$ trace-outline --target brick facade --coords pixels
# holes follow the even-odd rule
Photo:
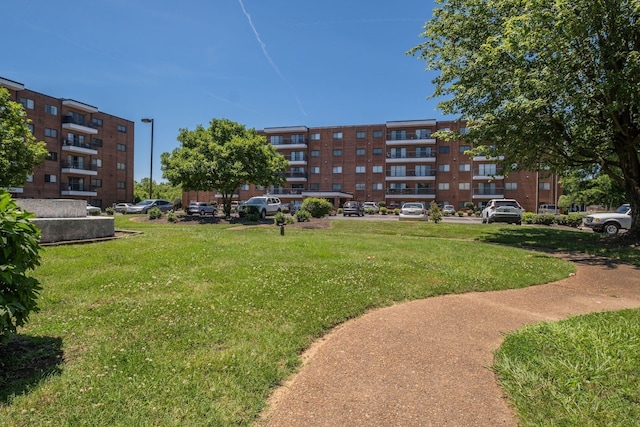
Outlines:
[[[9,189],[15,198],[69,199],[82,199],[96,206],[104,208],[119,202],[133,201],[134,171],[134,122],[99,111],[97,107],[73,100],[57,98],[26,89],[23,84],[0,77],[0,85],[9,90],[11,101],[22,103],[31,122],[32,131],[37,141],[44,141],[50,154],[44,162],[36,167],[32,176],[22,187]]]

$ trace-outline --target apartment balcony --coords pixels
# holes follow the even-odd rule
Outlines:
[[[435,199],[436,195],[436,191],[435,188],[404,188],[400,189],[390,188],[386,188],[386,197],[390,199],[409,199],[409,198],[418,200],[421,199]]]
[[[301,138],[284,138],[277,142],[271,142],[271,145],[278,149],[306,149],[308,145],[308,140],[305,136]]]
[[[61,184],[61,195],[66,196],[76,196],[87,197],[85,196],[93,197],[97,196],[97,192],[95,187],[90,185],[73,183],[66,184]]]
[[[269,195],[284,196],[302,196],[302,192],[306,191],[306,189],[302,189],[296,188],[297,189],[287,188],[272,188],[268,193]]]
[[[98,154],[98,151],[90,144],[86,142],[81,142],[77,140],[64,139],[62,142],[62,151],[64,151],[94,155]]]
[[[92,176],[96,176],[98,174],[94,165],[88,164],[82,164],[78,162],[73,162],[63,161],[61,167],[62,167],[61,171],[62,173],[71,174]]]
[[[285,156],[288,161],[290,166],[298,166],[307,165],[307,156],[301,156],[297,155],[299,156]]]
[[[473,180],[500,180],[504,179],[503,172],[501,168],[497,168],[496,170],[492,172],[478,169],[473,169]]]
[[[438,173],[434,170],[423,172],[425,171],[405,171],[404,173],[396,171],[392,171],[388,169],[386,172],[386,180],[389,181],[435,181],[436,173]]]
[[[414,145],[425,144],[436,145],[436,139],[432,138],[430,134],[419,134],[399,135],[387,134],[386,139],[386,145]]]
[[[484,156],[475,156],[471,159],[473,159],[473,161],[491,161],[504,160],[505,157],[503,156],[494,157]]]
[[[432,163],[436,161],[436,153],[429,153],[417,152],[413,152],[401,153],[387,153],[386,163],[404,163],[427,162]]]
[[[504,188],[473,188],[473,192],[472,199],[483,199],[504,198]]]
[[[76,120],[71,116],[62,116],[62,128],[75,132],[81,132],[79,133],[89,134],[93,135],[98,133],[98,130],[89,126],[82,121]]]
[[[287,181],[306,181],[308,176],[309,175],[305,172],[288,172],[284,174]]]

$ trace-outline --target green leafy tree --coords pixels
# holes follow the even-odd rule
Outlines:
[[[562,178],[561,183],[570,204],[585,205],[595,204],[610,207],[616,207],[624,203],[625,199],[624,189],[607,175],[603,174],[592,175],[582,171],[574,171],[574,172]]]
[[[595,166],[621,186],[634,212],[640,212],[640,6],[637,0],[438,0],[439,6],[434,10],[432,19],[426,22],[423,37],[427,40],[410,51],[427,61],[427,69],[439,71],[432,96],[445,99],[438,104],[446,114],[455,114],[468,120],[468,134],[457,136],[484,148],[484,154],[504,155],[509,167],[532,170],[547,169],[562,173],[572,169],[590,170]],[[634,215],[630,238],[637,240],[640,235],[640,215]]]
[[[34,167],[43,161],[47,154],[46,143],[37,141],[29,129],[28,125],[30,121],[27,117],[22,105],[10,100],[8,90],[0,86],[0,187],[18,187],[24,184],[28,175],[32,174]]]
[[[181,187],[165,182],[157,183],[154,179],[152,189],[154,198],[167,200],[172,202],[175,204],[176,200],[181,200],[182,191]],[[134,182],[134,202],[140,202],[138,201],[149,199],[149,178],[142,178],[140,182]]]
[[[0,189],[0,342],[5,340],[9,334],[16,332],[16,328],[23,325],[27,322],[30,312],[38,312],[37,300],[41,287],[37,279],[32,277],[27,273],[40,264],[39,243],[40,230],[28,219],[33,215],[21,210],[6,191]]]
[[[246,129],[244,125],[225,119],[212,119],[208,128],[198,125],[195,130],[181,129],[178,136],[181,147],[175,149],[170,153],[162,153],[161,160],[163,175],[169,182],[188,191],[217,191],[221,194],[225,215],[230,217],[232,196],[245,184],[252,184],[264,186],[283,184],[285,179],[284,173],[288,162],[267,140],[253,129]]]

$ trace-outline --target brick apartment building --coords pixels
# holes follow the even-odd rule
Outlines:
[[[0,77],[0,85],[9,90],[11,100],[22,104],[31,122],[29,126],[37,140],[46,142],[49,154],[44,162],[36,167],[33,173],[22,187],[8,189],[15,198],[80,199],[102,208],[110,206],[117,202],[133,200],[134,172],[134,122],[102,112],[96,107],[75,100],[58,98],[32,91],[25,88],[24,84]]]
[[[348,200],[385,201],[388,207],[395,207],[409,201],[436,202],[441,205],[450,204],[462,210],[469,201],[482,208],[491,198],[516,198],[527,211],[536,211],[541,204],[556,204],[560,189],[556,175],[535,171],[510,172],[507,177],[491,158],[469,156],[463,153],[471,147],[460,142],[445,142],[431,136],[439,129],[463,130],[464,122],[426,120],[409,120],[405,121],[389,121],[384,124],[356,125],[311,128],[304,126],[266,128],[260,132],[289,162],[285,186],[264,188],[244,185],[237,195],[238,200],[246,200],[252,196],[266,194],[277,195],[283,203],[299,204],[306,197],[326,198],[337,208]],[[192,192],[183,192],[183,202],[219,200],[215,192]]]

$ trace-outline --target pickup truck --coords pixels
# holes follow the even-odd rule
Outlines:
[[[611,213],[601,213],[588,215],[585,219],[583,225],[594,230],[594,232],[605,232],[610,235],[616,235],[620,229],[628,229],[631,227],[632,217],[630,204],[623,204]]]

